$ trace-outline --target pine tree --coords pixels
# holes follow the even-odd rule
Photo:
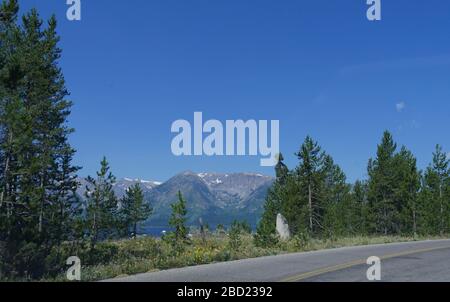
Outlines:
[[[107,161],[105,157],[101,160],[101,166],[100,171],[97,172],[97,178],[88,177],[85,195],[86,201],[86,228],[90,239],[91,249],[94,249],[98,241],[101,240],[113,237],[117,232],[118,228],[118,201],[114,192],[113,189],[116,179],[110,171],[109,163]]]
[[[128,234],[131,228],[131,233],[134,238],[137,236],[138,228],[139,223],[148,219],[152,212],[152,208],[151,208],[149,203],[145,201],[143,192],[139,184],[136,184],[130,188],[126,191],[125,195],[121,200],[121,204],[120,215]]]
[[[178,193],[178,201],[171,205],[172,211],[169,221],[169,226],[174,229],[173,235],[174,239],[177,243],[185,243],[188,239],[188,229],[186,226],[186,220],[187,222],[186,214],[187,216],[186,202],[183,197],[180,190]]]
[[[386,235],[399,232],[397,223],[399,214],[395,205],[395,196],[394,198],[396,184],[395,173],[394,159],[397,146],[393,140],[392,135],[386,131],[383,135],[382,141],[380,145],[378,145],[377,156],[375,160],[369,160],[368,171],[369,176],[368,189],[368,197],[372,213],[372,224],[375,228],[374,231]]]
[[[56,171],[56,181],[53,188],[55,193],[51,199],[52,210],[52,215],[48,218],[49,222],[49,228],[50,232],[58,244],[64,241],[71,241],[79,239],[81,235],[80,225],[82,217],[82,202],[76,191],[79,185],[76,173],[80,168],[71,165],[72,159],[75,151],[69,148],[66,150],[67,154],[61,154],[61,158],[58,160],[60,166]]]
[[[323,201],[323,210],[320,215],[323,216],[323,226],[327,236],[336,237],[334,236],[354,234],[356,228],[355,213],[356,209],[350,194],[351,187],[346,182],[346,176],[340,167],[334,163],[334,161],[331,156],[327,155],[326,154],[324,162],[324,180],[319,198]]]
[[[418,198],[417,208],[418,214],[417,220],[418,228],[418,232],[423,235],[440,235],[440,207],[436,192],[431,184],[434,183],[432,174],[430,174],[428,169],[421,178],[421,189]]]
[[[418,206],[417,206],[419,190],[420,190],[420,173],[417,167],[417,160],[411,152],[404,147],[401,150],[395,157],[394,162],[397,186],[395,190],[394,195],[396,209],[400,214],[400,219],[398,223],[400,226],[400,232],[403,233],[417,235]]]
[[[437,145],[434,153],[433,154],[433,160],[431,165],[427,169],[424,176],[424,186],[422,194],[426,196],[429,201],[425,200],[425,202],[430,202],[433,204],[426,207],[430,213],[431,210],[435,213],[437,220],[431,228],[435,230],[442,235],[448,231],[449,226],[450,180],[450,161],[440,145]],[[432,218],[428,220],[430,222]]]
[[[300,163],[296,170],[301,193],[302,192],[302,197],[306,197],[308,210],[308,224],[309,232],[312,234],[319,232],[323,227],[321,223],[323,211],[323,207],[321,195],[322,184],[324,180],[324,175],[325,155],[318,143],[308,136],[305,140],[297,154]],[[303,223],[298,221],[294,224],[298,227]]]
[[[2,2],[0,8],[0,116],[0,222],[0,236],[5,237],[10,232],[9,228],[11,216],[11,209],[14,202],[14,175],[19,168],[17,166],[17,158],[20,146],[18,146],[20,134],[24,134],[25,123],[23,103],[18,98],[18,91],[19,85],[18,80],[21,76],[19,69],[18,47],[17,34],[20,30],[16,24],[17,20],[18,6],[17,1],[10,1],[8,2]],[[0,240],[6,240],[6,238],[0,238]]]

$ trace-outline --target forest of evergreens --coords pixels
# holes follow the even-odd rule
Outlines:
[[[264,246],[276,243],[275,229],[277,212],[283,214],[287,218],[293,236],[332,237],[358,235],[440,235],[448,233],[450,225],[450,161],[442,147],[437,145],[429,166],[423,172],[418,168],[416,158],[405,146],[399,148],[390,133],[386,131],[376,151],[376,158],[368,160],[368,179],[348,185],[344,172],[333,160],[311,137],[307,137],[297,154],[299,161],[298,166],[291,170],[284,164],[282,154],[276,167],[277,179],[266,200],[265,210],[257,231],[257,241]]]
[[[63,74],[59,66],[61,51],[58,47],[59,38],[56,32],[57,21],[53,15],[45,25],[35,10],[31,10],[19,20],[17,0],[1,1],[0,10],[0,277],[13,278],[19,277],[36,278],[61,272],[68,255],[76,255],[79,249],[88,250],[87,262],[95,262],[96,243],[105,239],[135,236],[138,222],[147,219],[151,212],[149,204],[145,201],[140,187],[136,186],[129,189],[120,201],[111,190],[116,178],[110,173],[106,158],[101,163],[101,168],[95,178],[89,177],[84,199],[76,194],[78,185],[76,173],[80,168],[73,165],[72,161],[75,151],[68,142],[68,137],[74,131],[66,124],[72,104],[67,99],[68,95]]]

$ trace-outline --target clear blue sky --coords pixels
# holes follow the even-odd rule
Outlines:
[[[450,152],[450,1],[438,0],[382,0],[382,21],[374,23],[366,19],[367,1],[291,0],[133,0],[129,1],[82,0],[82,22],[69,22],[65,17],[67,6],[64,0],[21,0],[22,10],[37,6],[43,17],[57,13],[63,56],[61,62],[74,105],[69,124],[77,130],[70,140],[77,150],[76,163],[83,166],[80,176],[95,173],[101,156],[107,155],[116,176],[158,180],[164,180],[183,170],[227,172],[243,171],[273,174],[272,168],[260,168],[259,157],[190,158],[173,156],[169,147],[173,136],[170,131],[171,122],[180,118],[192,120],[194,111],[202,111],[207,119],[280,119],[281,148],[290,167],[296,164],[295,152],[307,134],[312,135],[346,172],[350,181],[365,177],[368,158],[373,156],[383,131],[391,130],[399,144],[404,144],[414,152],[421,168],[427,166],[436,143],[442,144]]]

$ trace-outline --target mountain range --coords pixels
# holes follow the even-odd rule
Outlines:
[[[127,178],[117,180],[113,188],[118,197],[122,197],[128,188],[136,184],[140,185],[144,193],[145,198],[149,201],[153,209],[153,215],[142,225],[141,232],[152,232],[151,229],[158,228],[167,228],[171,210],[170,205],[177,201],[177,192],[181,191],[187,203],[188,215],[188,224],[192,226],[197,225],[200,218],[213,228],[219,224],[228,225],[235,220],[244,220],[254,227],[262,214],[265,199],[268,191],[274,181],[273,177],[252,173],[232,173],[228,174],[218,173],[196,173],[188,171],[178,174],[165,182],[149,181]],[[78,191],[79,196],[83,196],[87,184],[85,179],[78,179],[81,185]]]

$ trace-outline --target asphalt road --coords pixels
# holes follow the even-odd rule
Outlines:
[[[438,241],[427,241],[353,247],[302,253],[275,256],[206,265],[141,274],[133,276],[108,280],[114,282],[323,282],[367,282],[366,272],[369,267],[366,262],[369,257],[375,256],[381,258],[381,281],[386,282],[402,281],[421,282],[450,282],[450,240],[440,240]]]

